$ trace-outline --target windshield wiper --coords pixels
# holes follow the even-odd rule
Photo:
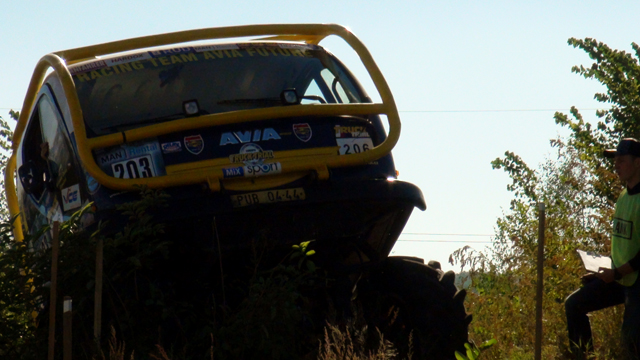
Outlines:
[[[178,114],[168,115],[150,119],[146,119],[135,122],[124,123],[110,126],[99,129],[101,130],[119,131],[123,128],[133,127],[146,124],[159,123],[185,118],[186,116],[183,112]]]
[[[264,104],[283,105],[282,101],[279,97],[277,98],[252,98],[236,99],[222,100],[217,102],[217,104],[222,105],[227,105],[250,104]]]

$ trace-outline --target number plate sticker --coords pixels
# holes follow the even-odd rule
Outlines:
[[[241,194],[231,196],[231,200],[234,207],[241,207],[250,205],[270,203],[289,201],[305,200],[305,193],[303,188],[291,188],[289,189],[283,189],[263,191]]]
[[[114,177],[123,179],[138,178],[147,178],[155,176],[154,165],[150,155],[146,155],[139,157],[130,159],[112,164],[112,168]]]
[[[340,155],[344,155],[355,154],[371,150],[374,146],[372,140],[369,138],[337,138],[336,140],[338,145],[340,146],[339,153]]]

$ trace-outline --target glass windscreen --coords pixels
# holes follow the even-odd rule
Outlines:
[[[70,66],[77,91],[89,137],[99,136],[166,121],[192,116],[285,105],[282,95],[284,90],[295,89],[302,104],[335,103],[360,103],[366,96],[339,61],[319,46],[269,43],[259,44],[248,43],[189,47],[139,53]]]

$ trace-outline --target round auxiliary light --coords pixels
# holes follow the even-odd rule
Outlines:
[[[300,100],[297,93],[295,89],[285,89],[281,94],[281,98],[282,102],[286,105],[290,105],[297,104],[301,101]]]
[[[184,102],[183,103],[183,109],[185,114],[188,115],[195,115],[199,113],[199,106],[197,100],[189,100]]]

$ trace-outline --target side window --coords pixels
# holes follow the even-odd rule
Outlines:
[[[303,96],[303,98],[301,101],[302,104],[325,103],[327,102],[324,97],[324,95],[318,85],[316,81],[312,79]]]
[[[337,77],[328,69],[323,69],[321,72],[321,76],[331,90],[338,103],[352,103],[351,97],[347,93],[343,87],[338,77]]]
[[[57,116],[57,109],[54,108],[52,103],[48,98],[43,96],[40,101],[38,105],[38,110],[40,114],[42,131],[45,141],[48,142],[50,149],[56,149],[58,138],[57,134],[60,120],[59,122],[59,116]]]
[[[55,182],[55,190],[62,192],[62,203],[64,211],[70,210],[79,206],[79,202],[74,200],[71,204],[65,195],[69,192],[77,191],[80,180],[77,171],[72,153],[71,147],[66,135],[66,131],[57,108],[48,97],[42,97],[38,105],[41,122],[43,139],[48,144],[49,152],[48,157],[49,167]]]
[[[19,174],[22,180],[25,176],[38,178],[33,181],[34,186],[28,186],[23,179],[23,185],[34,198],[38,202],[40,202],[45,188],[44,183],[42,180],[44,170],[47,166],[47,162],[41,155],[42,143],[43,145],[40,116],[38,109],[33,114],[23,141],[23,163],[29,165],[28,174]]]

